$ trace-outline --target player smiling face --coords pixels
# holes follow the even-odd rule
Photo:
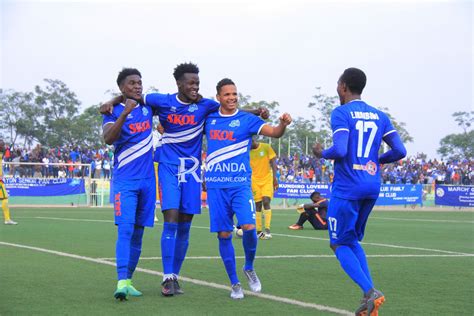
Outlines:
[[[231,114],[235,112],[237,108],[238,104],[238,98],[237,89],[235,85],[233,84],[228,84],[221,86],[217,95],[217,99],[220,103],[221,107],[221,112],[224,114]]]
[[[125,78],[120,86],[120,89],[123,95],[128,98],[132,99],[137,100],[137,101],[141,99],[142,91],[143,91],[142,80],[140,76],[135,74],[131,75],[130,75]]]
[[[184,73],[181,79],[177,81],[179,97],[181,101],[188,103],[192,103],[197,101],[198,97],[199,87],[200,82],[199,79],[199,75],[196,73]]]

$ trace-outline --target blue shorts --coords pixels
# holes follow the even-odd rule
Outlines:
[[[153,227],[154,223],[154,219],[156,198],[156,192],[155,177],[141,179],[113,180],[113,193],[115,220],[115,224],[127,223],[142,226]]]
[[[238,225],[251,224],[255,225],[256,218],[255,209],[255,204],[250,186],[238,186],[240,187],[224,188],[209,188],[207,191],[210,219],[210,232],[233,231],[233,215],[236,214]]]
[[[201,214],[201,182],[198,182],[191,173],[185,174],[184,177],[185,182],[183,181],[179,182],[178,171],[179,166],[165,163],[160,163],[158,167],[159,183],[161,203],[161,207],[162,211],[173,209],[177,209],[180,213],[193,214]],[[201,171],[198,167],[195,173],[200,180]]]
[[[332,197],[329,203],[327,216],[328,228],[331,245],[348,245],[353,244],[363,239],[366,225],[369,216],[377,199],[350,200],[334,197]]]

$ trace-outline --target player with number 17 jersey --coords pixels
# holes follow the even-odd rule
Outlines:
[[[381,111],[367,104],[361,100],[354,100],[334,109],[331,116],[331,122],[333,134],[340,132],[349,132],[348,151],[344,157],[335,160],[335,174],[331,196],[352,200],[367,198],[368,199],[378,199],[380,187],[379,148],[384,137],[396,131],[392,125],[387,115]]]

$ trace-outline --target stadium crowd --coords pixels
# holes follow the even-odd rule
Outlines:
[[[4,164],[5,174],[16,177],[32,177],[36,178],[45,177],[61,178],[82,177],[89,175],[89,168],[80,164],[91,164],[91,177],[98,178],[103,178],[107,179],[111,177],[113,156],[113,150],[109,148],[105,147],[94,149],[91,148],[71,147],[66,146],[46,149],[39,144],[32,149],[28,149],[21,147],[15,147],[7,146],[3,160],[8,164]],[[21,163],[38,163],[34,165],[20,164]]]
[[[112,171],[113,151],[110,147],[95,148],[67,147],[60,147],[47,149],[38,144],[32,150],[21,147],[7,147],[5,154],[4,161],[13,163],[5,165],[6,175],[18,177],[77,177],[88,176],[89,168],[79,166],[79,164],[91,164],[91,171],[92,177],[110,179]],[[382,182],[388,184],[430,184],[434,183],[470,185],[474,184],[474,159],[447,160],[429,159],[422,154],[406,158],[395,164],[382,165]],[[313,156],[296,154],[289,156],[277,157],[277,178],[283,182],[310,183],[323,183],[332,182],[334,172],[331,160],[318,159]],[[32,166],[15,164],[19,162],[42,163],[44,164]],[[51,163],[61,163],[65,165],[55,165]]]

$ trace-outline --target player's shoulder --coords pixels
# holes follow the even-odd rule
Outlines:
[[[143,99],[146,104],[153,104],[157,103],[161,106],[165,106],[168,105],[173,102],[174,99],[176,99],[176,93],[172,94],[166,94],[155,92],[151,93],[148,93],[144,95]]]
[[[197,102],[198,105],[211,106],[215,106],[219,105],[219,103],[212,99],[206,98],[203,97],[202,99]]]

